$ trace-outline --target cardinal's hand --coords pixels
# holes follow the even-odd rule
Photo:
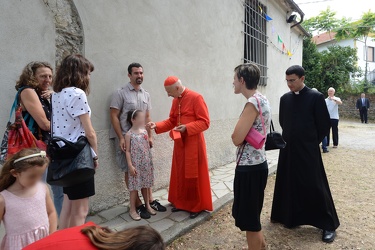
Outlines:
[[[149,129],[155,129],[156,128],[156,124],[154,122],[150,122],[146,124],[146,128]]]
[[[176,127],[175,126],[174,130],[182,133],[186,132],[186,126],[184,125],[180,125]]]

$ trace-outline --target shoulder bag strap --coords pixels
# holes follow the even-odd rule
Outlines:
[[[52,140],[53,136],[53,109],[52,105],[53,101],[52,103],[53,94],[51,94],[50,101],[50,129],[51,135],[50,137]]]
[[[21,105],[21,100],[20,102],[21,96],[22,89],[23,90],[31,87],[23,87],[19,89],[18,90],[16,96],[14,99],[14,101],[11,110],[10,109],[9,121],[10,123],[10,119],[11,121],[14,112],[16,111],[17,107]],[[34,125],[35,121],[33,117],[31,116],[29,112],[27,112],[27,114],[22,118],[26,121],[28,118],[28,126],[27,126],[29,130],[33,133],[34,133]]]
[[[20,96],[21,91],[25,89],[27,87],[21,87],[17,92],[15,96],[15,98],[10,111],[9,122],[10,122],[14,112],[15,112],[16,108],[20,105],[20,100],[19,102]]]
[[[272,119],[271,121],[270,130],[271,133],[275,131]]]
[[[266,131],[264,123],[264,119],[262,113],[262,111],[259,99],[254,95],[253,96],[257,101],[259,109],[259,113],[261,118],[262,126],[265,137],[266,135]]]

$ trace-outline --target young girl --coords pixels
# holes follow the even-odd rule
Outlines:
[[[146,209],[151,215],[155,215],[156,213],[150,206],[147,188],[152,188],[154,181],[153,166],[151,152],[148,140],[148,134],[144,127],[145,125],[145,113],[139,110],[128,111],[127,120],[132,127],[125,136],[126,150],[126,157],[129,169],[129,180],[130,202],[130,216],[132,219],[137,221],[141,219],[139,212],[135,208],[136,199],[138,194],[138,190],[141,190],[145,203]]]
[[[49,161],[46,156],[46,152],[35,148],[21,150],[5,163],[1,171],[0,178],[0,220],[3,220],[6,232],[1,245],[1,250],[19,250],[57,230],[57,215],[47,186],[40,181],[48,165]]]

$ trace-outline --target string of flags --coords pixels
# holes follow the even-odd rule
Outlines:
[[[274,20],[272,18],[265,13],[263,13],[263,10],[260,5],[258,6],[262,14],[264,14],[264,16],[267,22],[268,21]]]
[[[281,38],[279,34],[277,34],[277,42],[280,46],[281,44],[281,49],[277,46],[267,37],[272,45],[283,54],[285,54],[291,58],[298,47],[294,49],[293,52],[286,48],[285,44]],[[264,12],[260,5],[258,5],[259,9],[261,13],[264,17],[267,22],[269,22],[273,20],[268,14]],[[273,36],[276,32],[275,28],[271,22],[271,32]],[[302,39],[298,39],[298,43],[297,46],[299,46],[300,40]]]

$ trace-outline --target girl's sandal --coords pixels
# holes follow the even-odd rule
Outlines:
[[[135,213],[129,213],[129,215],[134,221],[138,221],[142,219],[141,218],[138,213],[134,212]]]
[[[151,210],[147,209],[147,212],[151,215],[156,215],[156,213],[154,209],[149,209]]]

